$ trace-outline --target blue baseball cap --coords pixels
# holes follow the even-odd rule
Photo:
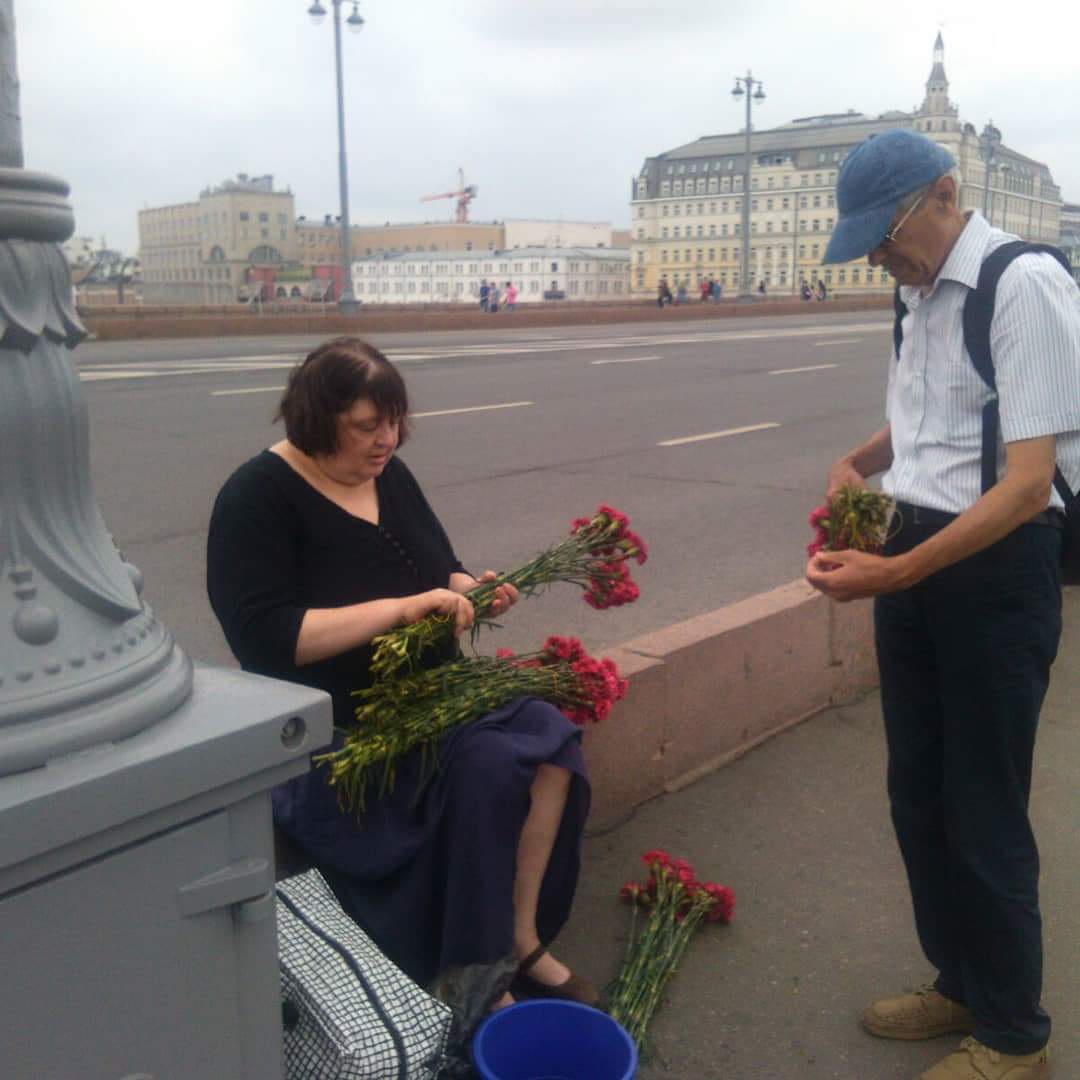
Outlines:
[[[839,216],[824,256],[824,263],[842,263],[866,255],[880,244],[889,228],[900,200],[909,193],[934,181],[956,166],[956,161],[948,151],[924,135],[907,129],[893,129],[867,138],[849,153],[839,172],[836,193]]]

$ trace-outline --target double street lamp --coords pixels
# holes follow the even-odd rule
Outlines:
[[[344,113],[340,9],[344,0],[330,0],[333,11],[339,156],[340,209],[342,283],[338,303],[339,309],[344,313],[355,313],[358,305],[353,291],[351,261],[351,243],[348,198],[347,164]],[[351,31],[359,32],[365,20],[360,16],[357,3],[353,1],[351,14],[345,20]],[[326,18],[327,11],[319,0],[314,0],[307,11],[317,26]]]
[[[745,77],[736,76],[732,96],[737,100],[746,94],[745,149],[744,178],[743,176],[741,265],[738,298],[743,299],[752,298],[753,294],[750,284],[749,272],[750,256],[750,226],[751,170],[752,166],[751,151],[751,115],[752,101],[761,102],[765,100],[762,81],[753,78],[749,69]]]

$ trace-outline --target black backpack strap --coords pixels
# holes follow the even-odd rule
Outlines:
[[[900,299],[900,287],[896,286],[894,290],[894,313],[893,340],[896,359],[899,363],[903,334],[902,322],[908,311],[906,304]]]
[[[1015,258],[1028,253],[1044,253],[1052,255],[1072,276],[1067,257],[1055,246],[1017,240],[997,247],[982,263],[976,287],[968,296],[963,309],[963,333],[965,345],[975,369],[994,395],[983,410],[982,455],[982,488],[983,494],[997,482],[997,448],[999,424],[999,408],[996,393],[996,380],[990,345],[991,327],[996,301],[996,290],[1000,277]],[[1060,475],[1059,469],[1054,484]]]

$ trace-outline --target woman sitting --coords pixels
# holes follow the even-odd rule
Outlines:
[[[232,651],[245,670],[323,689],[332,696],[336,729],[356,724],[350,692],[369,686],[373,637],[436,612],[453,618],[458,635],[472,626],[473,609],[465,593],[479,581],[464,569],[413,475],[395,453],[408,435],[408,400],[401,374],[380,352],[356,338],[339,338],[317,347],[291,374],[279,410],[287,437],[236,469],[217,496],[208,530],[208,592]],[[362,813],[341,809],[321,767],[274,790],[274,821],[323,873],[342,905],[393,961],[422,986],[451,968],[494,964],[513,954],[520,966],[512,992],[596,1002],[595,990],[544,950],[568,918],[578,873],[580,841],[590,799],[577,728],[549,703],[524,697],[441,739],[438,770],[427,782],[418,751],[401,761],[394,790],[378,797],[370,790]],[[499,588],[495,613],[505,612],[518,598],[512,585]],[[433,664],[459,651],[456,642]]]

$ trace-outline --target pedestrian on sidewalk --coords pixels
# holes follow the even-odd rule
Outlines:
[[[500,291],[496,283],[492,282],[489,288],[488,303],[488,310],[492,313],[497,313],[499,309],[499,304],[501,297]]]
[[[687,287],[685,281],[682,281],[677,285],[675,303],[678,305],[682,305],[686,303],[688,298]]]
[[[510,314],[515,311],[516,302],[518,294],[518,288],[510,281],[506,282],[504,297],[507,310]]]
[[[489,302],[490,290],[487,280],[482,280],[479,290],[479,301],[482,312],[488,312],[489,308]]]
[[[825,283],[822,279],[819,278],[816,286],[816,300],[823,303],[827,298],[827,291]]]
[[[658,288],[658,306],[662,309],[666,304],[670,306],[674,300],[670,287],[665,279],[661,279]]]
[[[964,335],[963,312],[988,255],[1011,238],[959,204],[957,163],[945,149],[919,133],[896,129],[870,138],[850,152],[837,182],[838,221],[824,260],[840,264],[867,254],[871,267],[884,266],[897,282],[898,325],[883,428],[831,466],[827,493],[879,473],[897,509],[883,556],[847,551],[814,555],[807,568],[808,582],[835,600],[875,597],[875,632],[888,753],[888,789],[894,826],[907,870],[920,942],[937,975],[931,987],[867,1006],[861,1022],[873,1035],[904,1040],[955,1032],[970,1036],[921,1080],[1035,1080],[1049,1075],[1050,1018],[1041,1006],[1042,940],[1038,893],[1039,857],[1028,814],[1035,733],[1061,630],[1062,499],[1053,486],[1056,462],[1073,493],[1080,487],[1080,290],[1050,253],[1026,253],[1011,263],[998,284],[991,336],[1001,430],[982,455],[983,408],[995,398],[974,367]]]

